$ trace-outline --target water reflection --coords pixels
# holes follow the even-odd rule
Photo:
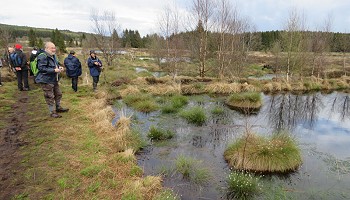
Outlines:
[[[308,128],[312,129],[317,118],[317,114],[320,110],[324,108],[324,104],[321,100],[321,94],[319,93],[309,95],[301,95],[285,94],[275,95],[267,98],[267,111],[266,111],[268,118],[269,123],[274,129],[278,131],[283,130],[292,130],[300,123],[304,123],[308,125]]]
[[[319,193],[323,199],[343,199],[350,198],[350,194],[342,196],[343,191],[350,191],[350,156],[349,152],[350,138],[350,123],[349,100],[348,94],[335,92],[331,94],[316,93],[299,95],[289,94],[282,94],[270,96],[264,96],[263,106],[257,115],[243,115],[222,105],[223,99],[204,96],[198,97],[192,97],[188,107],[199,105],[205,109],[208,119],[203,127],[193,126],[177,115],[161,115],[159,111],[147,115],[134,111],[137,124],[145,135],[151,124],[176,131],[176,137],[169,141],[169,145],[159,147],[153,146],[139,156],[138,162],[143,168],[146,175],[157,175],[159,166],[167,166],[169,169],[175,165],[174,161],[180,155],[186,155],[201,161],[205,166],[210,164],[211,174],[214,178],[210,183],[199,190],[194,191],[191,184],[179,178],[174,180],[174,176],[164,178],[164,185],[173,188],[178,194],[182,194],[182,199],[197,199],[203,197],[211,199],[218,199],[224,196],[225,179],[229,171],[227,164],[223,158],[223,153],[227,145],[243,133],[247,125],[251,126],[256,133],[269,134],[275,130],[283,130],[288,129],[290,133],[296,136],[303,153],[303,165],[297,172],[286,177],[274,177],[272,180],[275,184],[287,189],[294,199],[301,199],[308,198],[317,199]],[[219,115],[215,115],[210,112],[218,106],[223,108],[224,112]],[[319,192],[328,191],[326,194]]]

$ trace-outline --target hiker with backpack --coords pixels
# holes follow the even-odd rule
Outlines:
[[[93,81],[93,91],[96,92],[98,81],[99,83],[99,77],[102,70],[102,64],[101,60],[97,58],[96,53],[94,50],[90,50],[90,57],[89,57],[87,62],[89,69],[91,77],[92,75]]]
[[[23,52],[22,49],[22,45],[18,44],[15,44],[15,50],[14,52],[10,54],[10,60],[11,66],[15,68],[17,79],[18,86],[18,90],[23,91],[27,91],[29,90],[28,75],[28,71],[27,60],[26,56]]]
[[[63,117],[57,113],[61,112],[65,112],[69,111],[69,109],[61,107],[60,102],[62,97],[62,93],[60,90],[58,82],[59,80],[59,73],[63,72],[64,70],[62,66],[61,67],[55,55],[56,51],[55,43],[49,42],[45,43],[45,53],[40,53],[37,57],[37,63],[38,73],[35,80],[38,84],[39,82],[44,92],[44,96],[50,112],[50,116],[54,118],[60,118]]]
[[[36,62],[34,62],[36,57],[38,56],[40,52],[39,52],[37,47],[34,47],[32,51],[31,52],[30,58],[29,60],[30,64],[29,62],[30,68],[30,76],[33,76],[34,83],[37,83],[35,82],[36,74],[34,76],[33,68],[35,68],[37,67],[33,65],[36,65]]]
[[[65,58],[64,63],[64,64],[66,68],[66,74],[68,77],[72,79],[72,88],[76,93],[78,89],[78,78],[82,73],[82,68],[81,63],[77,57],[76,56],[74,51],[70,51],[69,55]]]

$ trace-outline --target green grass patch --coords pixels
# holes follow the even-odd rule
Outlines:
[[[198,126],[199,126],[205,123],[207,119],[206,113],[204,111],[201,107],[197,106],[181,112],[180,111],[180,116],[185,119],[187,120],[187,122],[194,124]]]
[[[128,95],[123,98],[123,101],[129,106],[133,108],[138,111],[143,112],[150,112],[155,111],[158,109],[158,105],[154,99],[151,95],[143,94],[138,94],[136,95]]]
[[[130,138],[129,143],[128,149],[129,148],[131,148],[135,150],[136,151],[138,151],[148,145],[148,142],[144,139],[139,131],[135,129],[132,129],[132,130],[129,134],[128,138]]]
[[[262,189],[262,185],[260,179],[260,177],[256,176],[253,174],[245,172],[235,171],[237,172],[231,172],[228,177],[227,180],[227,193],[228,199],[251,199],[256,195],[260,193]]]
[[[134,176],[141,177],[143,173],[143,169],[136,165],[135,165],[131,167],[130,172],[130,176]]]
[[[91,165],[93,166],[89,166],[80,171],[80,174],[91,178],[97,175],[102,171],[103,167],[98,165]]]
[[[211,110],[211,113],[214,115],[222,115],[224,112],[224,108],[220,106],[217,106],[215,107]]]
[[[290,137],[288,133],[275,133],[270,137],[266,137],[260,136],[253,134],[246,134],[242,137],[238,139],[232,144],[228,147],[224,153],[224,158],[228,161],[229,165],[235,169],[242,170],[246,170],[251,171],[260,172],[283,173],[296,170],[302,163],[300,150],[297,145],[295,140]]]
[[[243,111],[245,113],[254,113],[258,111],[258,110],[262,105],[262,101],[261,94],[257,92],[245,92],[241,93],[235,93],[229,96],[229,97],[226,102],[226,103],[230,108],[235,109],[239,111]]]
[[[162,113],[175,113],[177,112],[186,105],[188,104],[188,98],[185,96],[179,95],[175,95],[170,98],[170,102],[166,104],[162,107]]]
[[[175,134],[173,134],[175,133],[169,130],[165,130],[158,128],[154,127],[156,126],[151,126],[149,130],[149,134],[148,132],[147,137],[151,139],[152,140],[164,140],[173,138]]]
[[[179,197],[175,194],[174,193],[171,189],[164,189],[164,190],[154,197],[153,200],[180,200],[180,197]]]
[[[203,167],[201,166],[201,162],[190,157],[181,155],[176,158],[175,163],[175,172],[182,174],[183,177],[194,183],[199,185],[203,185],[209,182],[210,179],[212,178],[211,173],[208,168]]]

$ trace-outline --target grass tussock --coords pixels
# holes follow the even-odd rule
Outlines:
[[[158,128],[154,126],[151,126],[149,130],[149,134],[148,132],[147,137],[151,139],[152,140],[163,140],[170,139],[174,137],[175,133],[169,130],[166,130]]]
[[[274,134],[269,138],[264,137],[249,133],[240,138],[226,149],[224,156],[228,162],[234,169],[251,171],[260,172],[283,173],[295,170],[300,166],[302,161],[301,156],[300,150],[297,145],[295,141],[286,133],[282,133]]]
[[[125,89],[121,90],[120,93],[121,97],[124,98],[125,96],[132,95],[137,95],[141,93],[137,86],[130,85]]]
[[[130,126],[131,122],[131,116],[129,117],[127,117],[122,114],[121,115],[116,125],[115,138],[116,139],[115,141],[117,146],[116,149],[118,151],[122,151],[127,149],[129,141],[128,140],[127,136],[131,134],[131,130]]]
[[[131,181],[125,185],[125,188],[123,193],[121,199],[129,200],[138,199],[151,200],[155,198],[161,191],[162,187],[161,183],[162,181],[161,177],[155,176],[148,176],[143,179],[139,178],[133,181]]]
[[[258,88],[257,88],[252,85],[245,83],[243,84],[241,84],[240,87],[241,87],[240,91],[243,92],[257,92],[258,90]]]
[[[159,85],[154,85],[147,88],[147,92],[153,95],[167,96],[181,94],[181,86],[178,84],[166,85],[168,84],[157,84]]]
[[[255,176],[254,174],[242,171],[236,171],[230,173],[227,179],[227,195],[228,199],[251,199],[262,191],[262,185],[259,176]]]
[[[179,198],[176,194],[175,195],[173,191],[169,189],[165,189],[154,197],[153,200],[180,200],[180,196]]]
[[[233,94],[227,99],[226,104],[230,107],[234,109],[237,109],[245,111],[252,112],[258,109],[262,106],[262,101],[261,94],[256,92],[244,92],[246,93],[241,93]]]
[[[183,85],[181,86],[181,90],[182,94],[188,95],[197,94],[201,94],[205,93],[205,88],[204,84],[200,83],[194,83],[196,84],[187,85]]]
[[[200,126],[206,122],[207,118],[205,111],[204,112],[203,108],[196,106],[198,107],[194,107],[187,110],[185,110],[179,113],[181,117],[182,117],[187,120],[187,122],[194,124],[198,126]]]
[[[207,184],[211,177],[210,171],[206,168],[201,166],[201,162],[190,157],[182,155],[181,155],[176,158],[175,163],[175,171],[178,173],[182,174],[183,177],[196,184],[202,185]]]
[[[217,82],[209,84],[205,87],[205,91],[209,93],[216,94],[227,94],[236,93],[240,92],[240,85],[236,83],[226,83]]]
[[[123,101],[129,106],[133,108],[138,111],[145,112],[150,112],[154,111],[158,109],[158,106],[154,99],[151,95],[139,93],[140,94],[130,94],[123,97]]]
[[[167,102],[162,108],[162,113],[166,113],[167,114],[171,113],[175,113],[177,112],[186,105],[188,104],[188,98],[185,96],[179,95],[175,95],[170,98],[170,102]]]

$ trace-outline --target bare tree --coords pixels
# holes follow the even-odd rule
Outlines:
[[[117,51],[120,46],[119,43],[119,38],[118,34],[119,26],[116,19],[114,11],[104,11],[101,15],[98,10],[92,10],[91,12],[90,19],[92,23],[92,27],[94,34],[92,35],[95,42],[96,46],[102,53],[102,55],[106,62],[108,66],[111,66],[117,55]]]
[[[4,51],[5,60],[8,67],[9,71],[12,71],[9,60],[8,49],[11,38],[11,31],[7,29],[3,28],[0,28],[0,45],[1,47]]]
[[[218,68],[218,74],[219,78],[224,78],[225,74],[225,71],[227,68],[229,60],[227,52],[229,52],[230,46],[230,39],[232,39],[232,35],[230,35],[230,27],[231,29],[230,23],[231,23],[233,19],[233,15],[230,2],[227,0],[221,0],[219,4],[218,9],[216,23],[216,31],[219,35],[218,41],[219,41],[218,45],[217,56],[218,65],[217,70]],[[236,9],[234,9],[233,12],[236,13]]]
[[[331,32],[330,34],[331,28],[331,18],[329,15],[328,17],[325,21],[323,27],[321,27],[319,31],[313,33],[312,42],[312,49],[313,55],[312,70],[311,74],[314,75],[316,70],[317,76],[318,77],[320,77],[320,73],[324,73],[325,76],[325,68],[326,58],[327,58],[325,54],[329,52],[330,48]]]
[[[196,22],[196,27],[194,30],[195,37],[192,39],[195,39],[196,48],[196,52],[197,56],[196,57],[199,61],[198,72],[199,70],[199,76],[203,78],[208,70],[206,66],[207,59],[208,55],[208,39],[210,30],[213,28],[213,19],[212,19],[215,6],[215,1],[213,0],[193,0],[193,4],[192,11],[194,20],[192,21]]]
[[[282,40],[284,51],[288,52],[287,53],[286,60],[286,76],[288,82],[292,71],[299,67],[301,73],[302,72],[302,68],[305,64],[305,56],[304,51],[305,53],[306,38],[304,33],[306,29],[305,24],[305,20],[304,16],[300,14],[296,9],[292,9],[289,14],[289,17],[286,24],[285,30],[282,34]]]
[[[166,60],[167,69],[174,74],[176,74],[178,69],[178,65],[181,60],[180,49],[184,48],[183,47],[183,41],[181,37],[179,35],[181,27],[180,24],[181,19],[178,11],[177,6],[174,1],[173,5],[169,4],[165,7],[165,8],[161,18],[159,22],[161,33],[161,35],[165,38],[166,42],[166,56],[165,60]]]

